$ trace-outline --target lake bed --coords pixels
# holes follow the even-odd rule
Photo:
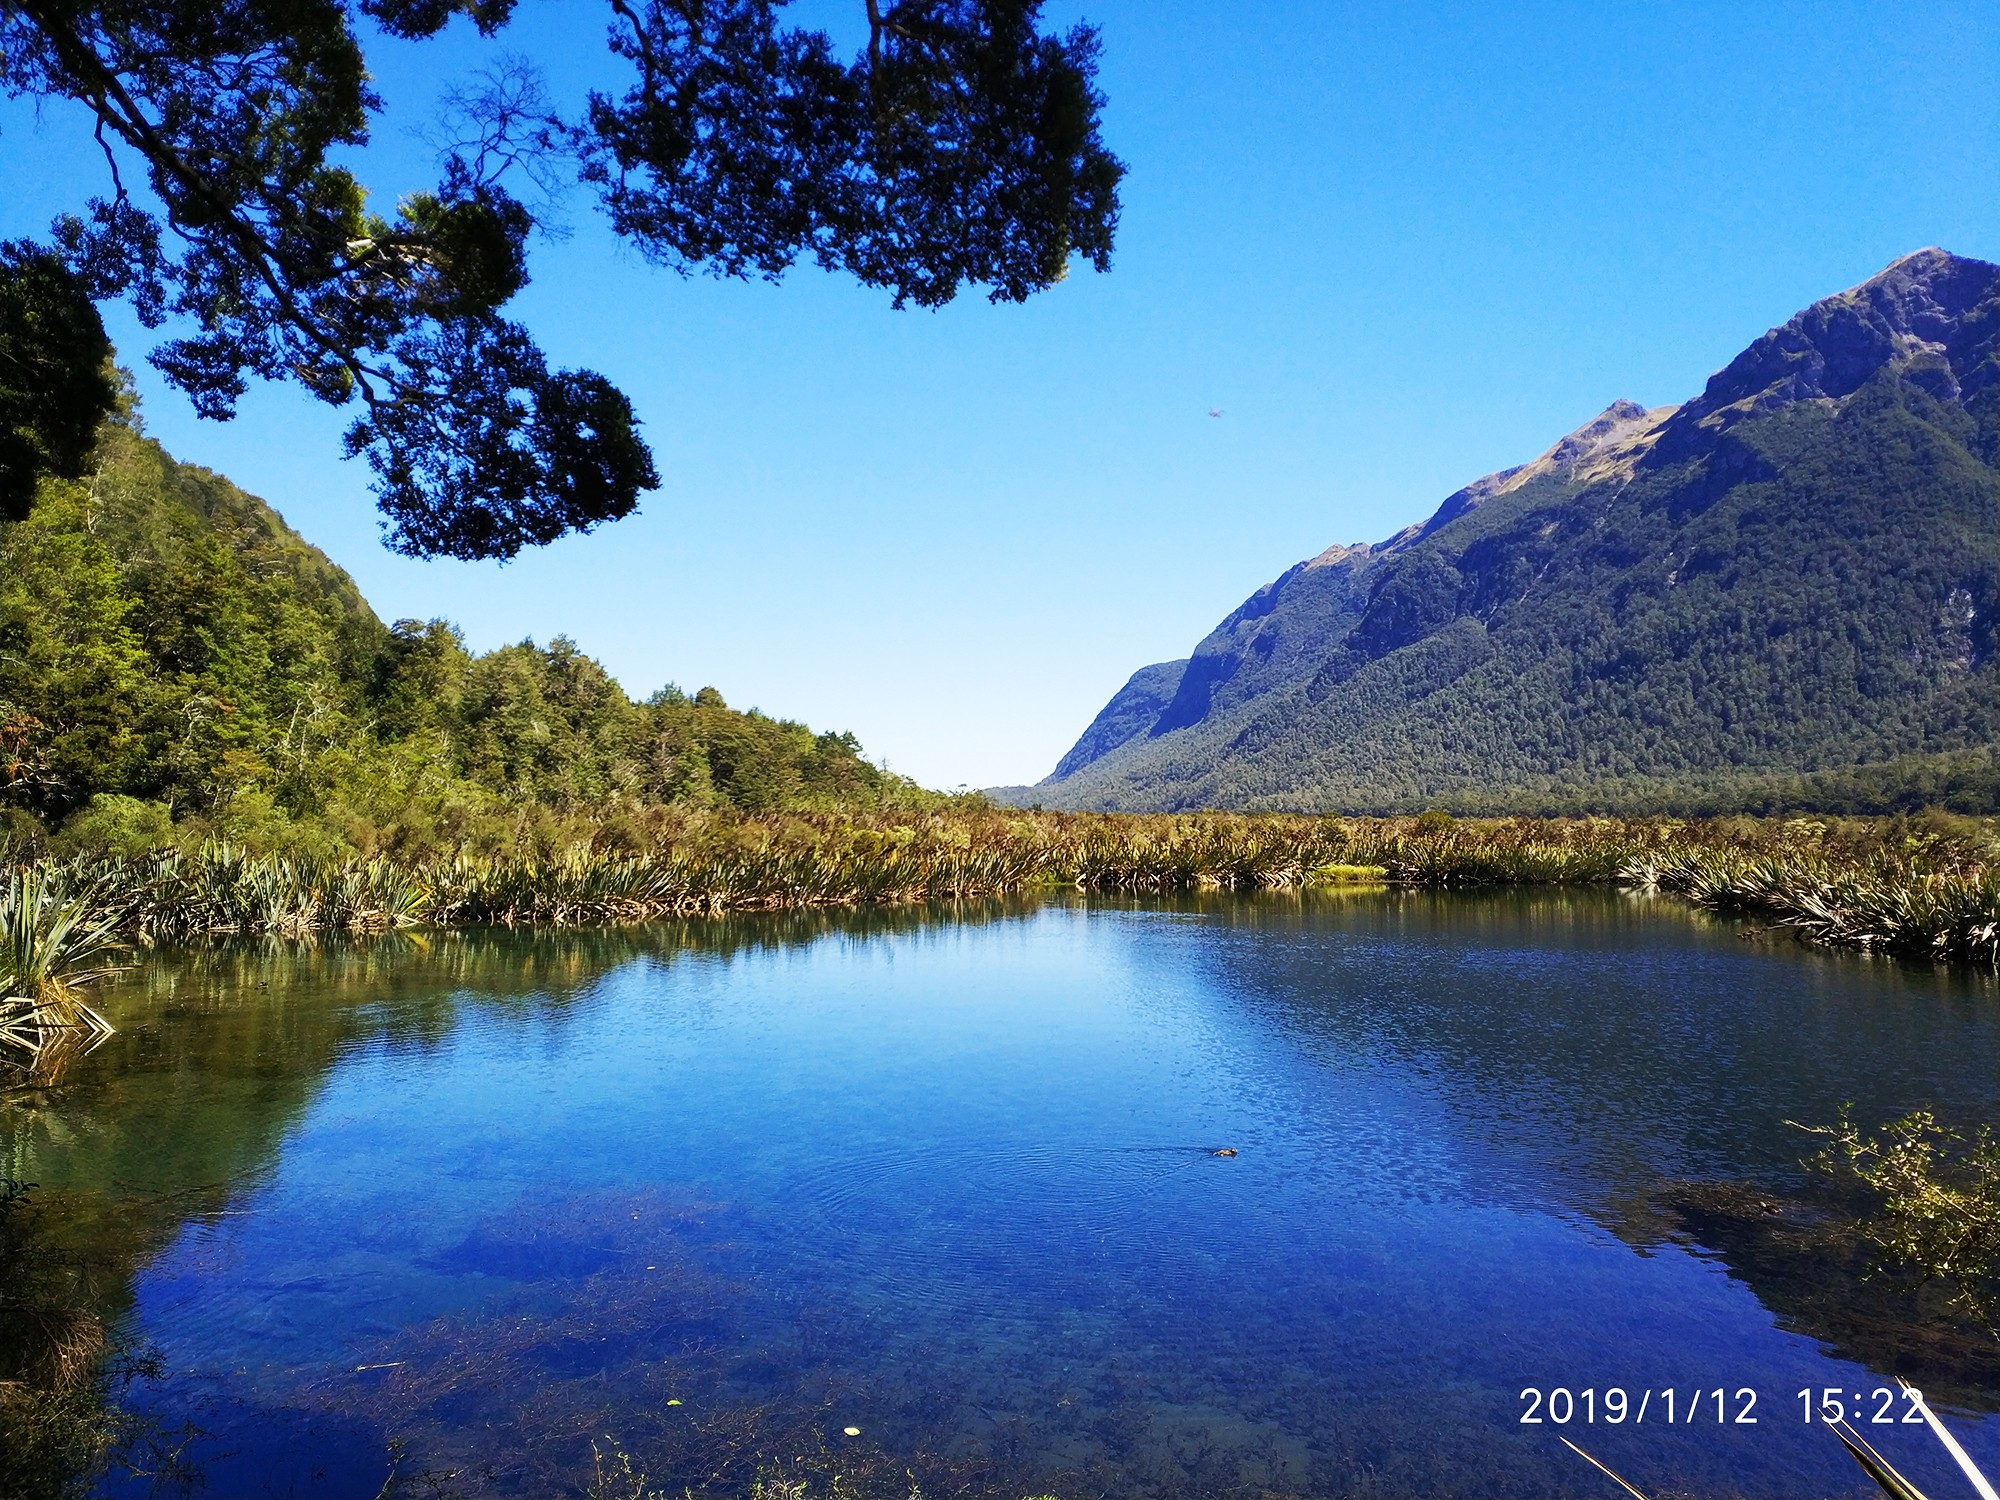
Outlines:
[[[1860,1496],[1867,1483],[1796,1393],[1838,1387],[1872,1413],[1893,1369],[1925,1370],[1974,1455],[2000,1469],[2000,1393],[1986,1365],[1896,1338],[1685,1211],[1690,1194],[1765,1195],[1788,1214],[1814,1142],[1786,1121],[1830,1122],[1845,1102],[1869,1125],[1923,1104],[1960,1123],[2000,1116],[2000,995],[1991,976],[1758,941],[1669,901],[1598,891],[1364,891],[749,917],[595,932],[442,934],[353,945],[244,944],[156,957],[103,996],[118,1033],[50,1100],[4,1112],[9,1172],[131,1249],[113,1311],[164,1363],[135,1404],[203,1432],[189,1448],[213,1495],[374,1496],[399,1448],[406,1481],[429,1469],[466,1495],[579,1493],[598,1454],[625,1453],[665,1492],[747,1493],[756,1478],[843,1476],[878,1493],[1118,1495],[1600,1495],[1608,1486],[1557,1440],[1566,1434],[1651,1493]],[[1865,1429],[1908,1473],[1954,1492],[1926,1433],[1897,1423]]]

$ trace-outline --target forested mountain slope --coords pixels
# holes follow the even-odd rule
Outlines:
[[[1151,810],[1208,807],[1392,811],[1428,806],[1528,811],[1890,806],[1929,801],[1990,808],[1999,797],[2000,679],[1994,662],[2000,509],[2000,267],[1928,249],[1801,313],[1745,350],[1685,406],[1649,411],[1621,401],[1528,465],[1486,477],[1451,496],[1430,520],[1375,546],[1334,547],[1260,589],[1198,645],[1189,660],[1143,668],[1106,707],[1049,779],[1025,794],[1050,806]]]
[[[125,846],[212,832],[270,847],[346,850],[511,845],[534,835],[542,814],[585,809],[596,820],[661,806],[774,810],[864,806],[923,794],[865,761],[854,738],[730,709],[712,688],[690,696],[669,687],[640,704],[565,638],[472,655],[446,621],[381,623],[346,574],[292,532],[271,508],[214,473],[175,463],[127,414],[103,427],[92,475],[78,482],[43,477],[27,518],[0,524],[0,837],[38,840],[53,832]]]

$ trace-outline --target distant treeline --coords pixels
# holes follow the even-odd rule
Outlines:
[[[44,478],[27,518],[0,524],[0,832],[17,844],[136,851],[219,836],[248,847],[332,857],[461,848],[491,852],[567,844],[583,811],[597,828],[659,806],[764,812],[915,804],[936,799],[867,762],[855,737],[729,708],[718,691],[666,688],[635,704],[601,666],[565,638],[473,654],[445,621],[381,623],[344,573],[288,529],[270,508],[215,474],[178,464],[138,431],[129,408],[102,432],[93,476],[74,482]]]
[[[1990,747],[1904,755],[1873,763],[1801,773],[1717,771],[1688,774],[1682,778],[1632,777],[1535,790],[1501,788],[1426,795],[1421,792],[1358,798],[1350,811],[1367,815],[1396,815],[1434,806],[1461,816],[1577,817],[1609,814],[1628,818],[1819,815],[1867,817],[1918,813],[1931,809],[1974,815],[1989,814],[2000,805],[2000,753]],[[1032,801],[1033,788],[1014,795]]]

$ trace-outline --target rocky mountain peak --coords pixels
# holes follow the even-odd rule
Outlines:
[[[1556,468],[1569,468],[1598,453],[1635,431],[1648,417],[1647,408],[1623,398],[1615,401],[1596,417],[1567,436],[1549,450],[1542,461]]]
[[[1993,491],[2000,458],[2000,267],[1933,249],[1906,256],[1863,284],[1817,302],[1756,340],[1682,409],[1616,401],[1526,465],[1486,476],[1452,494],[1430,519],[1375,547],[1335,547],[1289,569],[1238,607],[1183,660],[1142,669],[1108,705],[1037,795],[1055,806],[1159,810],[1190,806],[1409,811],[1455,797],[1469,807],[1755,806],[1774,796],[1841,797],[1881,806],[1958,779],[1985,808],[2000,789]]]
[[[1299,566],[1301,572],[1365,561],[1373,549],[1366,543],[1354,544],[1334,544]]]
[[[1816,302],[1758,339],[1708,382],[1706,389],[1675,416],[1657,449],[1662,458],[1673,459],[1739,421],[1808,399],[1839,399],[1851,394],[1880,370],[1892,368],[1940,400],[1964,406],[2000,382],[2000,365],[1993,357],[2000,320],[2000,266],[1929,247],[1903,257],[1860,285]]]
[[[1402,551],[1487,502],[1548,473],[1569,473],[1610,456],[1628,442],[1655,427],[1671,409],[1650,412],[1638,403],[1620,398],[1530,463],[1487,474],[1451,494],[1428,520],[1404,529],[1373,550],[1379,553]],[[1319,566],[1336,548],[1313,562]]]

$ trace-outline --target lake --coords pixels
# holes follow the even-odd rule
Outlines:
[[[2000,1471],[1999,1380],[1988,1352],[1924,1339],[1787,1247],[1811,1224],[1802,1122],[1831,1121],[1847,1100],[1870,1126],[1922,1104],[1961,1124],[2000,1116],[2000,995],[1991,976],[1812,951],[1659,901],[1601,892],[1356,892],[748,917],[597,932],[438,934],[349,945],[246,944],[157,956],[103,995],[118,1032],[56,1096],[3,1110],[7,1167],[112,1261],[105,1300],[162,1366],[130,1399],[187,1437],[208,1495],[374,1497],[396,1461],[401,1494],[575,1494],[622,1452],[664,1492],[786,1495],[793,1480],[885,1495],[1116,1495],[1599,1496],[1616,1491],[1557,1440],[1566,1434],[1653,1495],[1867,1495],[1869,1486],[1797,1393],[1834,1387],[1873,1413],[1891,1370],[1913,1371],[1979,1459]],[[1896,1422],[1863,1429],[1934,1493],[1961,1494],[1923,1430]]]

